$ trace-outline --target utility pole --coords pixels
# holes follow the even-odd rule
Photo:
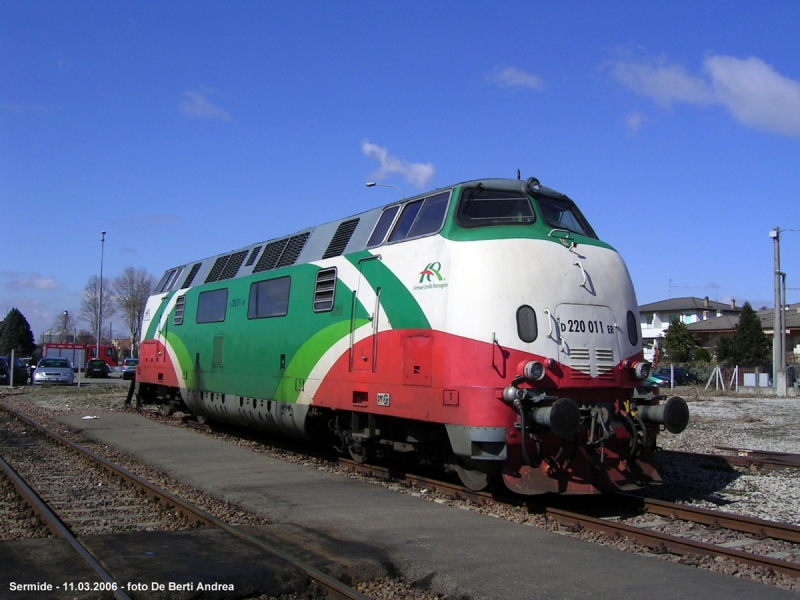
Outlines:
[[[785,335],[782,285],[782,280],[785,275],[780,268],[780,228],[776,227],[768,233],[773,240],[774,250],[774,290],[775,302],[773,332],[773,383],[778,397],[786,397],[788,393],[786,372]]]

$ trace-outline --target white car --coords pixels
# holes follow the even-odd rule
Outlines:
[[[40,360],[34,372],[34,384],[57,384],[72,385],[74,381],[74,371],[68,359],[64,358],[50,357],[45,357]]]

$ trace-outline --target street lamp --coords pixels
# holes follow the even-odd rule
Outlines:
[[[100,338],[102,330],[102,302],[103,280],[103,264],[105,231],[103,231],[101,241],[101,251],[100,274],[98,306],[98,321],[96,347],[96,358],[100,358]]]
[[[400,188],[394,185],[390,184],[384,184],[373,182],[367,182],[365,187],[373,187],[378,186],[387,187],[391,187],[395,189],[400,192],[403,199],[405,199],[405,198],[404,194]]]

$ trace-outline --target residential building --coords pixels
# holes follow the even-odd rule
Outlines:
[[[645,360],[653,361],[653,349],[657,339],[662,336],[669,327],[672,320],[677,319],[688,326],[712,319],[734,317],[738,320],[738,315],[742,308],[736,306],[736,301],[732,300],[730,304],[712,301],[707,298],[684,297],[669,299],[639,306],[641,329]]]

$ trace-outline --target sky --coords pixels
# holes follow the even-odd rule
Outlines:
[[[406,197],[467,180],[489,177],[532,177],[574,199],[600,237],[618,250],[628,265],[640,304],[683,296],[774,307],[772,228],[781,228],[781,270],[787,273],[787,301],[800,301],[800,2],[637,1],[403,2],[217,1],[10,1],[0,3],[0,298],[2,317],[14,306],[24,314],[38,339],[66,309],[77,316],[84,288],[92,275],[117,276],[127,267],[146,268],[158,280],[166,269],[355,214],[398,199],[397,188],[364,186],[369,180],[399,188]],[[116,335],[126,334],[119,314],[110,320]]]

